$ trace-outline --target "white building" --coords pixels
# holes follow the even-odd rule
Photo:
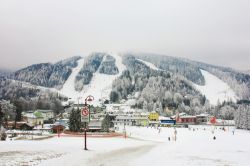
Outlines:
[[[53,110],[37,110],[35,111],[41,112],[42,115],[44,120],[48,120],[56,118],[55,117],[55,115]]]

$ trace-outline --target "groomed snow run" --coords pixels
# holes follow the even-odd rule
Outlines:
[[[78,64],[76,68],[73,68],[73,70],[71,74],[60,91],[60,93],[70,98],[72,102],[78,103],[78,98],[80,104],[84,102],[84,100],[87,96],[91,95],[94,97],[94,101],[90,104],[97,105],[98,105],[102,99],[109,99],[109,95],[112,89],[112,82],[118,77],[119,77],[126,68],[124,64],[123,66],[122,59],[122,57],[117,54],[111,53],[108,54],[112,56],[116,59],[116,66],[118,67],[119,73],[115,75],[109,75],[101,73],[100,74],[98,69],[93,75],[91,82],[87,85],[84,85],[83,90],[80,92],[76,91],[74,86],[75,84],[75,78],[80,71],[83,66],[84,62],[84,60],[82,59],[78,60]]]
[[[197,89],[203,94],[207,97],[206,98],[210,101],[210,104],[214,105],[218,104],[218,100],[221,104],[224,101],[230,101],[236,102],[237,97],[233,90],[224,82],[215,76],[208,72],[204,70],[201,70],[201,72],[205,80],[205,86],[201,86],[196,84],[194,84]]]
[[[94,100],[92,104],[97,105],[99,104],[101,100],[105,99],[109,99],[109,96],[112,89],[112,84],[115,79],[119,77],[126,68],[124,64],[122,62],[122,57],[117,54],[113,53],[110,53],[108,54],[115,58],[115,63],[119,71],[119,73],[115,75],[109,75],[101,73],[99,73],[99,70],[93,74],[93,77],[89,85],[84,86],[84,91],[83,89],[82,94],[83,98],[85,98],[89,95],[92,95],[94,98]]]
[[[75,89],[75,79],[77,75],[80,71],[83,66],[84,62],[84,58],[80,59],[76,62],[78,63],[76,67],[72,69],[72,73],[71,74],[64,84],[63,87],[60,91],[60,93],[70,98],[75,101],[77,101],[77,97],[79,96],[79,91],[78,93]]]
[[[154,70],[162,70],[160,69],[153,64],[149,62],[139,59],[136,59],[139,61],[143,63],[150,68]]]
[[[156,128],[152,127],[139,127],[125,126],[126,133],[129,138],[122,137],[104,138],[88,138],[87,143],[88,151],[84,151],[84,138],[80,137],[56,137],[45,140],[37,141],[36,140],[30,141],[0,141],[0,165],[42,165],[47,166],[62,165],[69,166],[73,165],[104,166],[155,166],[170,165],[181,166],[185,165],[198,166],[222,166],[226,165],[233,166],[248,166],[250,162],[250,146],[249,142],[250,138],[250,132],[242,130],[235,130],[234,127],[226,127],[226,131],[222,130],[220,126],[191,126],[191,128],[176,128],[177,132],[177,137],[176,141],[173,140],[174,128],[161,128],[160,131]],[[119,132],[124,132],[124,126],[121,126]],[[215,135],[216,139],[212,139]],[[170,142],[168,139],[170,136]]]

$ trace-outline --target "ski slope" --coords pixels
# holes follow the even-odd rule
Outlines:
[[[149,62],[139,59],[136,59],[139,61],[143,63],[150,68],[154,70],[162,70],[160,69],[153,64]]]
[[[80,104],[84,102],[84,100],[87,96],[91,95],[94,97],[94,101],[90,104],[98,105],[102,99],[109,99],[109,95],[112,89],[112,82],[118,77],[119,77],[126,68],[124,64],[123,66],[122,59],[122,57],[116,54],[110,53],[109,55],[113,56],[116,60],[116,66],[118,67],[119,73],[116,75],[109,75],[101,73],[99,73],[99,69],[94,73],[90,83],[88,85],[84,85],[83,90],[80,92],[76,91],[74,86],[75,84],[75,78],[80,71],[84,63],[84,59],[82,59],[78,60],[78,64],[77,67],[73,68],[73,70],[71,74],[60,91],[60,93],[72,99],[70,99],[70,100],[78,104],[78,100]]]
[[[83,66],[84,62],[84,58],[80,59],[76,62],[78,63],[76,67],[72,69],[72,73],[71,74],[64,84],[62,90],[61,88],[60,93],[70,98],[75,101],[77,101],[78,96],[79,98],[80,93],[75,90],[75,79],[77,75],[80,71]]]
[[[205,86],[201,86],[196,84],[194,84],[197,89],[203,94],[207,97],[206,98],[210,101],[210,104],[215,105],[219,102],[228,101],[232,100],[230,101],[236,102],[237,98],[237,97],[233,90],[224,82],[215,76],[208,72],[204,70],[201,70],[201,72],[205,80]]]
[[[82,93],[83,98],[85,98],[89,95],[92,95],[94,98],[93,104],[96,105],[101,102],[101,100],[105,99],[109,99],[109,96],[112,89],[112,82],[118,77],[119,77],[126,68],[124,64],[122,62],[122,57],[117,54],[109,53],[109,55],[113,56],[116,60],[116,65],[119,71],[120,72],[116,75],[109,75],[101,73],[99,73],[99,69],[96,73],[95,72],[92,79],[89,85],[84,86],[84,89]],[[104,58],[106,58],[105,56]]]

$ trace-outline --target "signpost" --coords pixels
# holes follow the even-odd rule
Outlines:
[[[87,106],[85,106],[81,111],[81,122],[89,123],[89,110]]]
[[[87,123],[89,123],[89,118],[90,120],[89,115],[89,110],[87,106],[85,105],[81,111],[81,122],[84,122],[84,131],[85,145],[84,150],[87,150],[87,133],[86,135],[87,129]]]
[[[94,97],[90,95],[86,97],[85,100],[85,105],[81,110],[81,122],[84,122],[84,131],[85,145],[84,150],[88,150],[87,147],[87,123],[91,122],[90,121],[90,112],[87,102],[90,102],[94,100]]]

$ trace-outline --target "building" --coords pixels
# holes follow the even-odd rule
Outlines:
[[[114,120],[113,121],[114,126],[127,126],[125,125],[130,126],[147,126],[149,125],[149,121],[148,116],[150,116],[146,113],[135,113],[133,114],[125,114],[116,116]]]
[[[34,126],[38,125],[42,125],[44,124],[44,120],[42,114],[39,112],[35,112],[33,113],[24,113],[23,116],[23,120],[30,124],[32,124]]]
[[[149,121],[159,121],[159,114],[157,112],[153,111],[151,113],[150,111],[149,117]]]
[[[199,114],[201,115],[196,115],[198,125],[199,124],[206,124],[210,121],[210,117],[212,117],[208,114]]]
[[[37,110],[35,111],[41,112],[43,119],[47,121],[55,118],[55,115],[53,110]]]
[[[97,131],[101,131],[102,129],[102,124],[103,120],[91,120],[89,124],[88,125],[88,131],[96,132]]]
[[[28,123],[23,121],[21,122],[16,122],[15,124],[15,121],[8,121],[6,125],[7,128],[10,129],[26,130],[32,130],[34,127],[34,125]]]
[[[114,121],[113,120],[114,126],[126,126],[126,125],[130,126],[134,126],[136,123],[134,119],[135,118],[130,117],[132,116],[119,115],[117,116],[116,117]]]
[[[174,119],[169,118],[171,117],[160,117],[159,116],[160,126],[165,127],[167,127],[172,126],[176,124],[176,120]]]
[[[190,124],[196,124],[197,122],[197,118],[196,116],[192,116],[188,115],[185,113],[179,113],[181,114],[176,114],[178,115],[174,116],[174,120],[175,119],[177,124],[189,125]]]

